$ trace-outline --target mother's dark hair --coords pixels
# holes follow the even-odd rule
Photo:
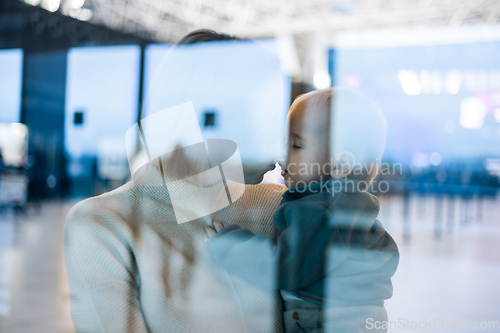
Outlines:
[[[202,42],[222,41],[235,40],[242,40],[242,38],[227,34],[223,33],[219,33],[213,30],[207,29],[199,29],[191,32],[186,35],[179,40],[175,45],[185,45],[194,44]]]

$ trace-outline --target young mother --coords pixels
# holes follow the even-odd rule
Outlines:
[[[265,290],[228,275],[225,270],[215,265],[207,258],[199,238],[205,225],[213,218],[224,221],[244,223],[243,227],[260,234],[272,235],[274,231],[271,216],[278,206],[285,186],[271,184],[241,185],[245,191],[238,201],[210,216],[178,225],[168,189],[161,185],[162,176],[170,170],[161,170],[156,160],[145,165],[141,175],[118,189],[100,196],[88,199],[76,205],[69,214],[65,226],[65,259],[70,288],[72,318],[77,332],[219,332],[281,332],[281,301],[277,292]],[[204,100],[224,97],[224,87],[216,86],[222,74],[215,69],[224,67],[227,62],[240,59],[214,59],[213,68],[206,69],[208,74],[197,77],[193,97],[197,99],[196,93],[203,94]],[[249,96],[257,101],[264,87],[282,84],[280,76],[276,74],[271,81],[268,73],[251,89],[231,90],[231,95],[226,97],[234,101],[241,101],[241,108],[233,112],[240,112],[248,107]],[[234,37],[205,30],[192,32],[181,40],[181,44],[210,43],[222,40],[226,43],[238,43]],[[179,179],[168,187],[176,186],[178,191],[185,191],[187,200],[182,204],[190,209],[189,191],[196,191],[197,186]],[[166,108],[183,102],[170,94],[169,103],[155,103]],[[229,85],[241,72],[235,70],[226,78]],[[275,98],[278,105],[284,101],[283,94],[268,98]],[[193,85],[186,87],[180,77],[178,85],[191,90]],[[248,71],[249,63],[241,63],[242,70]],[[256,133],[248,133],[248,140],[252,141]],[[248,60],[254,65],[258,65],[259,59]],[[202,71],[196,62],[191,65]],[[239,131],[252,130],[243,126]],[[164,91],[167,96],[173,88]],[[211,95],[206,91],[219,91]]]

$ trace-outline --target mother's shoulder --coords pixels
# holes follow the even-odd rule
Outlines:
[[[245,191],[250,191],[248,192],[254,194],[269,195],[273,195],[271,196],[277,195],[281,196],[288,188],[286,186],[279,184],[260,183],[253,185],[249,184],[245,184],[244,187],[245,187]]]
[[[137,190],[133,182],[128,182],[120,187],[109,192],[82,200],[73,206],[69,212],[66,219],[66,228],[70,225],[85,223],[85,224],[98,223],[108,220],[120,220],[125,214],[129,210],[134,197],[137,197]]]

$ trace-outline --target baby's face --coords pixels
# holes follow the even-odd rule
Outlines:
[[[311,112],[297,108],[291,108],[289,116],[289,129],[287,143],[288,152],[287,156],[286,167],[282,172],[286,185],[290,188],[307,185],[312,181],[323,181],[329,179],[330,175],[329,164],[329,123],[326,116],[322,117],[320,114]]]

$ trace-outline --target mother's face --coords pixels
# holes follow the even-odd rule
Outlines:
[[[238,146],[239,153],[247,175],[252,175],[260,181],[262,174],[274,164],[283,145],[286,108],[286,100],[283,76],[278,58],[256,43],[247,41],[232,41],[230,42],[212,42],[181,46],[171,49],[156,71],[154,80],[147,93],[144,105],[144,117],[173,106],[188,102],[193,103],[204,139],[226,139],[234,141]],[[206,125],[205,118],[207,113],[214,113],[212,125]]]

